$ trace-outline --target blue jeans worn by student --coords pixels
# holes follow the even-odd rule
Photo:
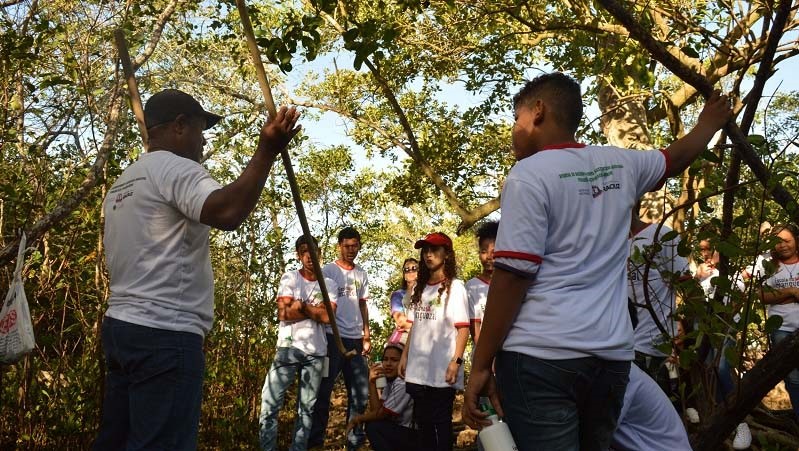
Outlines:
[[[101,332],[106,365],[105,389],[102,420],[98,436],[93,446],[93,450],[118,450],[151,449],[196,450],[202,395],[202,387],[205,363],[202,347],[203,337],[195,333],[171,331],[136,325],[105,316]]]
[[[608,450],[624,400],[624,393],[629,379],[630,361],[608,361],[593,357],[563,360],[544,360],[518,353],[503,351],[498,354],[496,361],[497,386],[500,391],[505,418],[519,450],[542,450],[577,451]]]
[[[733,377],[732,368],[727,358],[727,349],[735,349],[736,345],[736,341],[729,337],[726,337],[721,348],[718,369],[718,387],[716,397],[717,402],[723,402],[730,393],[732,393],[735,387]],[[711,354],[714,359],[715,355]]]
[[[794,369],[788,374],[784,380],[786,391],[788,392],[789,396],[795,416],[799,419],[799,369]],[[785,339],[793,333],[792,331],[785,331],[779,330],[774,332],[773,332],[771,336],[773,344],[775,345]]]
[[[366,408],[369,394],[368,369],[366,359],[362,354],[364,342],[360,339],[341,338],[346,350],[356,350],[356,355],[350,359],[345,358],[339,351],[332,334],[327,334],[327,345],[329,361],[328,375],[322,379],[313,413],[313,423],[308,444],[309,448],[323,445],[329,417],[330,399],[338,374],[343,373],[344,380],[348,395],[347,422],[355,416],[363,413]],[[347,449],[352,450],[356,449],[364,443],[366,438],[364,427],[362,424],[349,431],[347,438]]]
[[[419,448],[426,451],[449,451],[453,449],[453,437],[452,418],[453,406],[456,390],[450,387],[433,387],[406,382],[406,391],[414,401],[413,419],[418,428]]]
[[[313,409],[316,402],[318,389],[321,381],[324,357],[308,355],[298,349],[291,347],[279,347],[265,380],[262,392],[259,421],[260,431],[260,443],[263,451],[276,449],[278,415],[284,401],[285,393],[296,380],[299,371],[299,377],[297,413],[291,450],[298,451],[307,449],[307,443],[311,429]]]

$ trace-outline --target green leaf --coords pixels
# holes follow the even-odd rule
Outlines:
[[[751,218],[751,216],[747,215],[738,215],[733,221],[733,225],[736,227],[746,227],[748,224]]]
[[[661,236],[659,241],[662,243],[669,242],[673,240],[679,236],[679,232],[672,230]]]
[[[342,36],[345,42],[351,42],[357,39],[360,33],[360,32],[358,28],[351,28],[343,33]]]
[[[783,323],[783,318],[778,315],[773,315],[768,318],[765,323],[764,328],[765,333],[769,334],[779,329]]]
[[[764,136],[755,134],[747,136],[747,141],[751,144],[756,147],[761,147],[766,144],[766,140]]]
[[[677,252],[679,256],[684,257],[688,257],[691,253],[692,250],[688,241],[689,240],[681,240],[677,247]]]
[[[717,250],[723,255],[725,255],[730,258],[733,258],[743,256],[744,252],[741,248],[737,246],[727,242],[719,242],[717,245]]]
[[[718,154],[717,154],[710,149],[706,149],[701,152],[700,157],[698,160],[701,159],[712,162],[713,163],[720,164],[723,162],[722,161]]]
[[[681,51],[687,56],[694,58],[699,58],[700,56],[698,52],[693,48],[689,46],[686,45],[681,48]]]

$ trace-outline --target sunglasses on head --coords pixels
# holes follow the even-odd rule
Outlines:
[[[416,266],[411,266],[403,268],[403,272],[406,273],[416,272],[418,271],[418,267]]]

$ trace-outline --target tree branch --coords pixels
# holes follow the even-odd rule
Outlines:
[[[790,371],[799,366],[799,332],[796,332],[775,346],[751,369],[742,378],[736,395],[716,414],[707,422],[693,438],[693,448],[700,450],[711,450],[718,449],[722,443],[744,418],[748,412],[752,411],[762,400]]]
[[[148,60],[155,50],[160,39],[164,28],[175,11],[178,4],[184,0],[171,0],[166,6],[156,21],[152,34],[143,51],[132,61],[133,73]]]
[[[122,104],[121,85],[117,85],[112,97],[106,132],[96,158],[88,173],[76,191],[69,197],[63,201],[50,212],[38,220],[31,228],[26,231],[28,243],[33,243],[46,233],[50,228],[70,214],[88,195],[91,191],[102,179],[103,170],[117,137],[117,131],[121,117],[120,112]],[[4,266],[16,257],[19,241],[19,237],[0,251],[0,266]]]
[[[615,0],[597,0],[606,9],[629,30],[631,36],[642,44],[651,54],[656,59],[672,72],[699,91],[706,98],[712,94],[713,86],[705,77],[688,67],[675,57],[659,42],[652,37],[628,10]],[[735,149],[746,163],[764,187],[778,204],[782,206],[795,222],[799,222],[799,213],[796,202],[791,195],[781,184],[773,182],[766,168],[743,133],[733,119],[725,126],[725,130],[732,142],[736,145]],[[767,46],[776,46],[781,38],[790,10],[791,4],[790,0],[781,0]],[[771,61],[760,63],[771,67]]]
[[[455,192],[424,158],[412,127],[403,109],[388,82],[377,67],[369,58],[365,58],[364,63],[370,71],[373,77],[398,119],[408,139],[408,145],[401,147],[411,158],[424,175],[428,177],[443,194],[449,205],[462,220],[457,230],[465,230],[468,226],[464,227],[468,217],[474,224],[473,213],[458,198]],[[321,14],[329,24],[335,28],[339,33],[344,33],[344,28],[329,14],[322,12]]]

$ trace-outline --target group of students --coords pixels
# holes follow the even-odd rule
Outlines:
[[[779,316],[782,320],[780,326],[770,334],[769,338],[772,345],[779,343],[799,328],[799,262],[799,252],[797,245],[799,238],[799,227],[791,223],[772,225],[765,221],[760,228],[760,244],[770,243],[769,249],[754,257],[754,262],[738,270],[733,270],[729,276],[731,289],[743,293],[748,286],[753,286],[753,291],[765,308],[768,318]],[[719,256],[711,239],[704,239],[699,242],[699,252],[701,260],[694,273],[694,277],[699,283],[706,298],[711,301],[716,297]],[[733,371],[727,357],[727,350],[736,347],[738,340],[736,329],[732,328],[726,332],[724,340],[718,352],[718,383],[717,398],[724,399],[734,390]],[[795,418],[799,418],[799,370],[793,369],[784,380]],[[734,449],[747,449],[752,440],[748,425],[744,422],[738,425],[733,443]],[[733,319],[737,324],[745,312],[746,296],[739,296],[742,301],[732,303]],[[688,407],[687,412],[688,420],[696,422],[699,417],[695,409]],[[721,298],[723,303],[730,304],[732,296],[726,295]],[[716,356],[716,352],[710,352],[709,359]]]
[[[331,320],[319,305],[320,296],[308,267],[307,242],[295,242],[302,267],[283,276],[277,302],[281,322],[277,353],[264,383],[260,421],[263,448],[274,447],[277,413],[293,374],[300,370],[299,414],[293,448],[323,446],[332,389],[339,372],[343,374],[348,396],[348,449],[359,448],[368,432],[386,432],[379,422],[391,419],[406,433],[409,404],[419,450],[452,449],[452,406],[456,390],[464,386],[463,361],[470,327],[482,315],[462,410],[463,421],[477,430],[492,423],[480,405],[488,401],[509,427],[519,449],[598,450],[625,449],[620,433],[632,441],[658,438],[667,423],[659,417],[646,434],[639,433],[647,406],[652,381],[630,366],[635,356],[627,293],[630,213],[638,198],[686,169],[733,114],[728,98],[715,92],[710,96],[693,129],[662,151],[638,151],[577,143],[575,135],[583,114],[580,84],[564,74],[551,72],[528,82],[514,98],[513,154],[517,162],[506,177],[501,196],[502,218],[496,236],[491,277],[482,307],[470,313],[469,290],[456,276],[456,260],[450,238],[435,232],[418,241],[417,282],[403,299],[404,326],[411,325],[403,346],[391,341],[381,369],[366,366],[371,347],[367,302],[369,296],[367,274],[354,262],[361,245],[357,231],[347,228],[338,237],[339,258],[323,268],[344,347],[358,351],[350,360],[340,353],[325,323]],[[104,201],[106,254],[111,282],[108,307],[102,327],[107,368],[105,410],[95,449],[154,447],[191,450],[196,447],[204,367],[203,338],[213,322],[213,279],[209,255],[209,228],[236,229],[254,208],[274,159],[298,132],[296,110],[283,108],[262,127],[258,148],[240,178],[226,186],[217,185],[199,163],[205,141],[202,132],[220,120],[184,92],[170,90],[154,95],[145,106],[145,122],[150,134],[150,152],[123,172]],[[382,375],[392,377],[398,375],[378,396],[377,381]],[[649,447],[642,441],[628,449],[662,449],[665,439]],[[399,439],[375,437],[370,443],[394,445]],[[671,449],[683,449],[688,441],[681,436]]]
[[[352,227],[343,228],[338,236],[339,259],[322,267],[327,288],[344,346],[357,351],[357,356],[348,359],[341,354],[329,329],[330,319],[322,303],[322,295],[314,274],[307,236],[298,237],[295,246],[300,268],[283,274],[277,296],[279,324],[277,351],[263,386],[260,416],[260,436],[262,450],[276,449],[277,418],[287,390],[295,379],[299,380],[297,416],[291,449],[300,450],[323,445],[329,412],[330,392],[341,367],[348,392],[348,449],[358,449],[367,435],[373,450],[410,449],[418,444],[424,449],[447,449],[452,447],[452,413],[456,390],[464,387],[464,354],[470,330],[476,341],[492,268],[492,255],[498,224],[490,222],[483,225],[478,233],[483,272],[467,284],[457,278],[457,262],[451,239],[444,233],[431,233],[414,243],[420,257],[404,260],[402,288],[391,295],[391,308],[397,327],[387,340],[380,363],[367,368],[369,333],[366,305],[369,295],[367,274],[354,261],[360,248],[360,234]],[[388,384],[377,388],[379,378],[386,378]]]

